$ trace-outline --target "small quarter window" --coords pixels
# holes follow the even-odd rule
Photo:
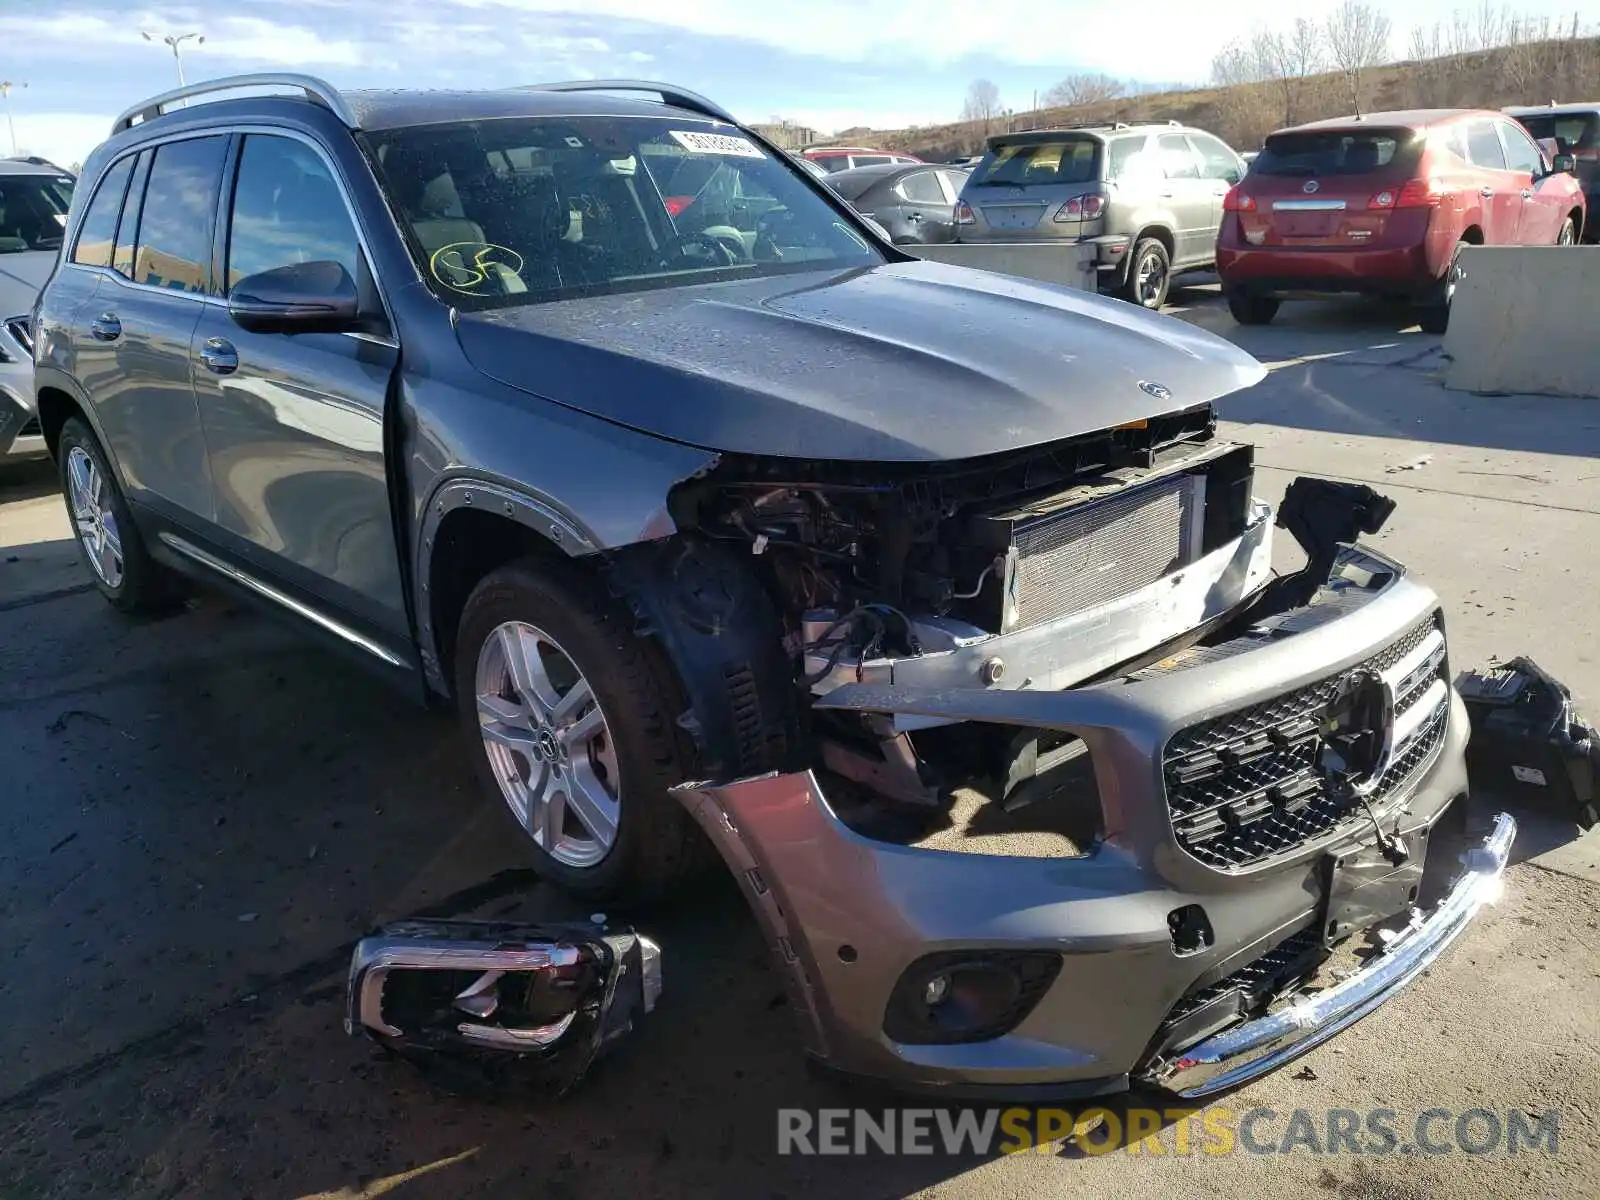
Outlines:
[[[74,263],[87,266],[107,267],[111,265],[118,220],[134,161],[131,155],[113,164],[105,173],[82,220],[72,259]]]

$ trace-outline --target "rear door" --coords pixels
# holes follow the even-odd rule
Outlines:
[[[1250,166],[1246,190],[1255,208],[1238,214],[1249,245],[1351,250],[1421,241],[1426,228],[1428,208],[1410,207],[1404,195],[1405,184],[1415,176],[1426,140],[1411,128],[1325,129],[1284,132],[1270,137]]]
[[[203,313],[221,305],[212,275],[213,221],[228,138],[222,134],[166,141],[139,155],[122,208],[111,266],[103,270],[91,303],[82,313],[89,327],[79,343],[78,371],[127,487],[129,498],[180,524],[209,522],[213,509],[207,454],[191,376],[190,341]]]
[[[1223,200],[1229,188],[1243,177],[1244,167],[1237,154],[1219,139],[1199,131],[1192,131],[1186,136],[1200,160],[1201,176],[1209,188],[1211,197],[1210,225],[1206,239],[1207,249],[1214,249],[1223,216]]]
[[[193,336],[196,388],[210,452],[219,543],[268,578],[335,606],[359,625],[403,636],[407,627],[386,470],[383,414],[399,351],[388,333],[252,333],[235,324],[224,305],[208,306]],[[251,133],[243,137],[230,176],[224,248],[225,276],[230,288],[249,275],[294,263],[336,261],[356,280],[375,331],[388,323],[336,170],[321,150],[297,137]]]
[[[935,172],[931,169],[912,172],[900,178],[894,186],[899,209],[914,241],[931,244],[950,241],[953,235],[953,202],[947,199],[946,192]]]
[[[1478,192],[1482,202],[1482,223],[1485,243],[1491,245],[1516,244],[1519,240],[1525,191],[1530,182],[1509,168],[1497,128],[1497,122],[1489,118],[1475,118],[1467,123],[1465,136],[1468,159],[1479,175]]]
[[[1212,214],[1213,197],[1211,183],[1203,178],[1200,158],[1182,133],[1158,135],[1156,151],[1165,181],[1160,192],[1162,203],[1173,214],[1177,251],[1175,267],[1211,260],[1214,251],[1215,237]]]
[[[1516,238],[1520,244],[1549,245],[1555,242],[1566,219],[1570,204],[1563,178],[1549,174],[1541,151],[1521,126],[1511,121],[1496,121],[1508,167],[1521,185],[1522,204]]]

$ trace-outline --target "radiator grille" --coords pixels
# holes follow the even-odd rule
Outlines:
[[[1170,740],[1163,760],[1169,815],[1178,844],[1197,860],[1221,870],[1237,869],[1294,848],[1330,830],[1356,814],[1360,803],[1332,785],[1319,770],[1323,716],[1346,672],[1339,672],[1304,688],[1185,729]],[[1448,703],[1439,706],[1398,749],[1392,764],[1367,801],[1378,804],[1433,760],[1445,734]],[[1397,664],[1441,625],[1436,612],[1355,668],[1381,672]],[[1396,715],[1411,711],[1437,679],[1449,679],[1442,654],[1434,671],[1424,674],[1396,699]]]
[[[1019,526],[1014,542],[1017,559],[1011,579],[1008,629],[1026,628],[1075,614],[1119,598],[1156,581],[1191,561],[1201,485],[1199,477],[1183,475]]]

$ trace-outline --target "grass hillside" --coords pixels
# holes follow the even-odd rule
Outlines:
[[[1343,74],[1332,72],[1295,79],[1134,95],[1073,107],[1044,108],[986,122],[972,121],[900,130],[848,130],[839,137],[939,160],[980,152],[989,134],[1090,122],[1142,122],[1175,120],[1213,131],[1241,151],[1258,148],[1264,135],[1284,125],[1353,113],[1357,108],[1354,82]],[[1498,108],[1505,105],[1600,99],[1600,37],[1553,39],[1463,54],[1400,62],[1365,69],[1359,80],[1360,111],[1441,107]]]

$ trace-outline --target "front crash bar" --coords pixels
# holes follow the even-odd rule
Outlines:
[[[1417,917],[1360,970],[1332,987],[1267,1016],[1220,1032],[1144,1074],[1144,1080],[1187,1098],[1199,1098],[1230,1089],[1281,1067],[1374,1011],[1430,966],[1467,926],[1483,906],[1497,900],[1517,828],[1510,814],[1500,813],[1483,845],[1466,854],[1466,871],[1430,916]]]

